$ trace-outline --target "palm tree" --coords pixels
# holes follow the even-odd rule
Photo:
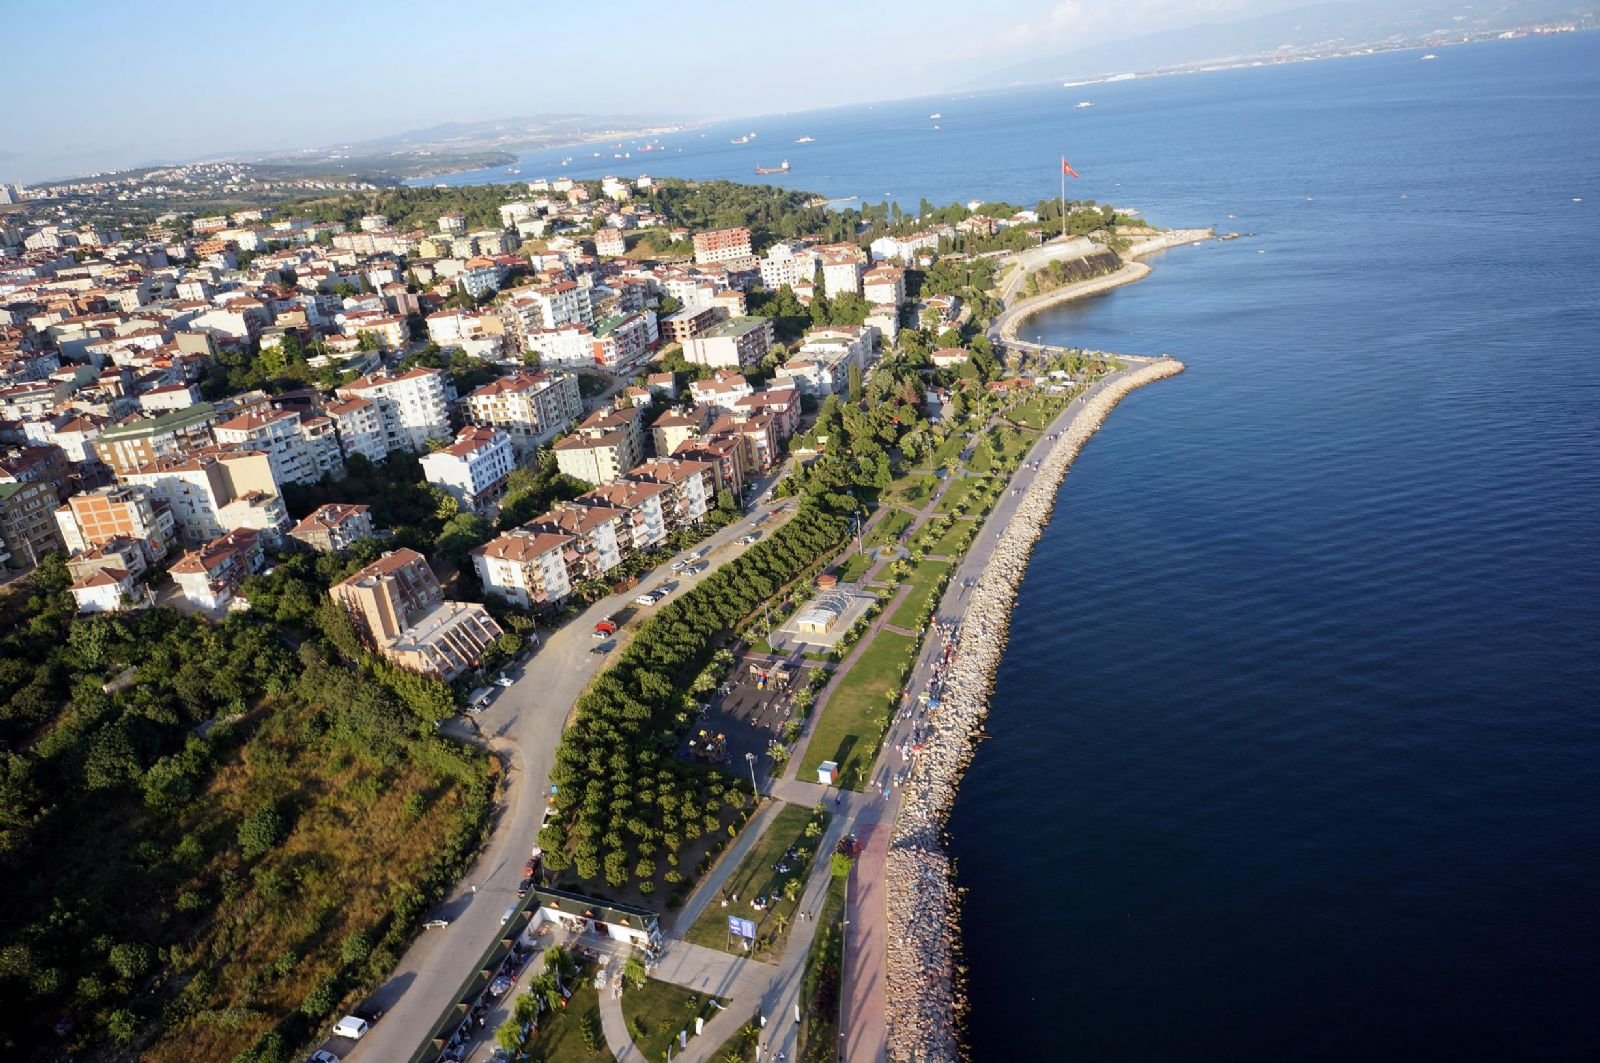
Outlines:
[[[774,923],[777,934],[782,934],[786,929],[789,924],[789,918],[780,912],[774,918]]]

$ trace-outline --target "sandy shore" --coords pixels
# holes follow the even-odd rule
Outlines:
[[[1005,647],[1015,594],[1025,573],[1032,548],[1050,519],[1061,481],[1078,453],[1123,397],[1138,388],[1183,371],[1183,363],[1163,359],[1119,378],[1095,395],[1064,428],[1002,534],[966,609],[959,647],[951,664],[940,711],[931,717],[931,732],[902,789],[903,803],[895,823],[885,866],[887,885],[887,972],[886,1017],[890,1058],[897,1061],[954,1061],[961,1055],[960,1034],[965,998],[959,955],[959,905],[943,831],[959,784],[988,711],[991,687]]]

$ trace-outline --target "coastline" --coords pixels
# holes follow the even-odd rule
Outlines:
[[[1184,364],[1163,358],[1112,380],[1095,393],[1064,427],[1056,423],[1057,438],[1004,530],[966,609],[958,648],[952,662],[940,712],[930,718],[930,734],[903,787],[903,803],[894,823],[885,864],[887,939],[885,1012],[890,1059],[910,1061],[955,1060],[961,1056],[961,1022],[965,1006],[960,950],[959,903],[943,830],[988,711],[990,692],[1006,645],[1015,595],[1030,562],[1032,549],[1050,519],[1062,480],[1079,452],[1125,396],[1142,387],[1184,371]]]
[[[990,330],[1007,346],[1027,348],[1040,345],[1018,339],[1017,332],[1020,324],[1042,311],[1058,304],[1098,294],[1141,279],[1151,272],[1151,267],[1139,260],[1145,256],[1172,248],[1205,241],[1215,238],[1215,229],[1207,228],[1173,230],[1144,239],[1130,247],[1122,256],[1124,263],[1122,267],[1109,274],[1065,285],[1052,291],[1022,301],[1004,311]]]

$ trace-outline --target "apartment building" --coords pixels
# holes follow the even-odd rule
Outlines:
[[[844,294],[860,294],[863,264],[859,256],[843,251],[830,250],[822,253],[821,260],[825,294],[831,299]]]
[[[464,402],[466,420],[471,424],[496,429],[506,434],[519,455],[525,455],[572,427],[582,415],[582,399],[576,376],[568,374],[555,375],[539,372],[519,371],[486,384],[468,394]]]
[[[244,579],[263,568],[264,557],[260,535],[252,529],[238,529],[227,533],[183,555],[169,570],[182,598],[197,609],[214,610],[225,607],[232,601]]]
[[[69,589],[81,614],[89,614],[117,611],[146,601],[149,593],[139,585],[136,575],[113,566],[95,570],[75,579]]]
[[[269,410],[249,412],[215,425],[214,434],[219,445],[231,445],[265,454],[270,462],[276,482],[308,484],[317,482],[323,474],[313,440],[302,432],[300,414],[288,410]]]
[[[565,552],[568,580],[575,585],[587,580],[600,579],[622,562],[622,545],[629,533],[622,523],[628,517],[624,511],[599,505],[584,506],[571,502],[562,502],[550,511],[522,526],[533,532],[566,536],[572,540]]]
[[[664,457],[673,454],[683,443],[700,435],[712,420],[713,412],[709,408],[697,406],[687,411],[667,409],[650,425],[654,454]]]
[[[696,233],[693,237],[695,263],[701,264],[739,260],[752,257],[751,233],[746,227],[735,227]]]
[[[401,549],[389,553],[329,589],[330,596],[348,611],[364,638],[382,656],[400,666],[449,681],[474,668],[504,631],[481,605],[446,601],[426,559],[413,550]]]
[[[594,327],[592,346],[593,360],[596,365],[618,375],[628,375],[635,371],[647,361],[658,342],[658,331],[654,312],[642,309],[630,314],[609,316]]]
[[[296,524],[289,532],[290,537],[321,553],[342,553],[359,540],[373,537],[374,529],[369,506],[362,504],[327,503],[319,507]]]
[[[448,492],[464,510],[480,512],[488,508],[503,495],[510,474],[515,465],[515,457],[510,437],[497,429],[473,425],[462,429],[452,444],[422,456],[421,464],[426,480]]]
[[[24,570],[33,568],[41,558],[50,553],[63,551],[63,543],[53,514],[58,502],[55,485],[48,482],[0,482],[0,556],[0,562],[13,569]]]
[[[564,534],[534,531],[528,528],[517,528],[479,547],[472,552],[474,566],[485,592],[496,594],[514,604],[526,608],[562,601],[571,591],[565,554],[576,540]]]
[[[153,417],[138,418],[102,428],[91,444],[100,461],[119,475],[162,459],[213,443],[212,427],[219,417],[216,408],[207,402],[186,409]]]
[[[663,521],[668,531],[700,521],[716,503],[716,470],[711,462],[678,457],[656,458],[636,468],[628,478],[634,482],[658,484],[666,489],[660,497]]]
[[[766,255],[760,260],[759,269],[763,286],[774,291],[786,284],[792,288],[804,283],[809,283],[813,280],[819,256],[816,252],[804,244],[796,242],[781,242],[769,248]]]
[[[773,322],[769,319],[760,317],[734,317],[720,323],[704,333],[688,340],[683,347],[685,359],[691,363],[721,368],[739,369],[757,365],[771,348],[774,338]]]
[[[684,344],[689,340],[710,330],[725,316],[716,309],[709,306],[687,307],[661,318],[658,325],[662,338],[665,342]]]
[[[500,309],[507,334],[521,336],[540,330],[554,329],[567,325],[591,326],[595,319],[590,289],[570,280],[549,285],[514,289],[508,293]]]
[[[650,548],[664,541],[667,534],[667,522],[664,501],[670,489],[668,485],[629,476],[589,491],[573,500],[578,505],[596,507],[625,514],[617,527],[619,549],[624,556]]]
[[[868,302],[877,305],[886,305],[897,306],[906,301],[904,277],[905,273],[903,269],[884,263],[880,263],[869,270],[862,276],[862,293]]]
[[[382,423],[386,453],[404,449],[423,451],[430,440],[450,438],[448,405],[453,398],[445,373],[436,369],[419,367],[402,373],[378,372],[336,389],[335,395],[341,399],[364,399],[375,406]]]
[[[633,406],[613,412],[597,411],[581,424],[573,433],[558,441],[553,448],[560,470],[592,484],[601,484],[616,479],[643,460],[643,432],[641,411]]]
[[[598,255],[614,257],[626,255],[627,251],[625,235],[621,229],[609,227],[603,227],[596,232],[595,239],[596,251]]]
[[[355,398],[331,403],[325,407],[325,414],[334,425],[335,433],[344,460],[359,454],[374,463],[382,463],[388,456],[383,418],[377,405],[365,399]]]
[[[164,504],[172,515],[182,541],[192,545],[208,542],[238,528],[252,528],[262,532],[267,541],[274,541],[291,527],[266,455],[250,451],[213,449],[186,456],[160,460],[120,477],[126,484],[142,488],[153,503]]]
[[[176,521],[170,509],[156,506],[144,489],[123,483],[69,496],[66,504],[55,510],[55,519],[63,542],[71,553],[88,553],[116,540],[131,539],[143,544],[149,562],[154,563],[165,558],[177,539]]]

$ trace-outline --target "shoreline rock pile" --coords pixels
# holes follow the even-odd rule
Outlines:
[[[928,736],[902,788],[902,802],[886,857],[887,956],[886,1019],[890,1059],[907,1063],[955,1060],[961,1056],[961,1026],[966,1008],[963,969],[960,965],[959,909],[944,829],[959,783],[988,712],[991,687],[1005,647],[1014,597],[1029,563],[1031,550],[1050,518],[1061,481],[1078,453],[1124,396],[1141,387],[1184,371],[1182,362],[1162,359],[1112,382],[1092,397],[1061,433],[1002,534],[966,608],[959,646],[951,663],[939,711],[931,716]]]

